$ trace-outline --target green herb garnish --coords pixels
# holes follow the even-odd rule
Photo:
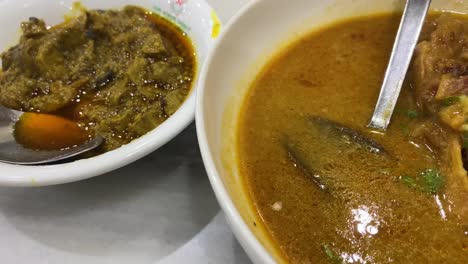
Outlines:
[[[446,106],[445,107],[453,105],[460,101],[460,97],[458,96],[449,96],[451,97],[447,97],[443,99],[441,103],[442,103],[442,106]]]
[[[399,179],[402,183],[409,187],[420,191],[425,193],[434,194],[438,193],[442,189],[444,185],[444,179],[442,175],[438,170],[430,169],[426,169],[417,176],[418,177],[413,177],[405,175],[401,176]]]
[[[410,135],[410,131],[409,126],[408,124],[400,124],[400,129],[404,136],[408,136]]]
[[[407,112],[407,116],[412,119],[414,119],[418,117],[419,115],[418,111],[414,109],[409,109]]]
[[[443,177],[439,171],[431,169],[424,170],[421,174],[423,181],[423,187],[424,191],[430,193],[434,194],[440,191],[444,184],[444,180]]]
[[[400,177],[399,180],[404,184],[411,188],[416,188],[418,187],[414,178],[410,176],[406,175],[404,175]]]
[[[326,244],[325,243],[322,247],[325,253],[328,258],[332,263],[339,264],[343,263],[343,259],[338,255]]]

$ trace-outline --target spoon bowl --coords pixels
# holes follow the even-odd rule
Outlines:
[[[94,149],[100,145],[103,141],[102,137],[98,136],[80,145],[57,150],[35,150],[26,148],[17,142],[13,133],[15,123],[18,121],[23,112],[10,109],[0,106],[0,162],[3,162],[11,164],[26,165],[36,165],[56,162],[70,158]]]

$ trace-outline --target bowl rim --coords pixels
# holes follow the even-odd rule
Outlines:
[[[207,57],[200,73],[199,86],[200,87],[197,91],[195,116],[197,135],[200,151],[211,186],[220,205],[227,217],[227,221],[236,237],[244,249],[252,260],[257,263],[275,263],[273,256],[268,252],[264,246],[253,233],[240,214],[219,175],[220,174],[214,162],[213,156],[208,145],[208,141],[205,126],[205,112],[203,107],[205,99],[205,85],[208,77],[207,74],[214,57],[217,53],[222,41],[224,40],[227,34],[230,34],[230,29],[251,9],[265,0],[252,0],[242,7],[229,21],[224,27],[222,32],[211,49]]]
[[[0,162],[0,169],[1,173],[0,182],[0,186],[17,187],[35,187],[53,185],[73,182],[86,179],[104,174],[122,167],[131,163],[147,155],[161,147],[167,143],[179,134],[193,122],[195,114],[196,93],[199,88],[199,82],[201,71],[206,61],[206,55],[203,62],[199,62],[189,95],[175,113],[157,127],[146,134],[121,147],[94,157],[83,159],[61,164],[47,165],[17,165]],[[207,49],[202,51],[208,54],[215,40],[210,34],[206,33]],[[215,12],[212,6],[206,1],[202,0],[201,4],[205,6],[210,13]],[[194,48],[197,53],[201,49],[194,44]],[[201,60],[198,56],[196,60]]]

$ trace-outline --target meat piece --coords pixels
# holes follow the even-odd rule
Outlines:
[[[82,74],[86,69],[87,62],[90,58],[89,41],[80,34],[84,29],[86,23],[84,15],[70,23],[65,27],[60,27],[47,31],[44,21],[37,19],[32,19],[22,24],[23,35],[19,44],[1,54],[3,71],[0,75],[0,104],[12,108],[25,111],[32,111],[49,112],[58,110],[72,102],[82,85],[86,83],[83,79]]]
[[[415,56],[412,71],[412,76],[414,80],[415,85],[413,87],[415,91],[416,97],[418,104],[424,107],[433,112],[436,112],[432,104],[433,99],[437,91],[439,83],[439,76],[433,67],[437,58],[431,55],[433,49],[429,41],[425,41],[418,44],[415,52]]]
[[[449,93],[466,94],[468,89],[463,86],[465,79],[468,74],[468,61],[465,54],[468,50],[468,25],[459,19],[450,15],[446,14],[440,17],[436,22],[436,28],[431,34],[430,39],[419,43],[416,49],[412,75],[414,82],[414,87],[419,104],[432,112],[437,112],[437,107],[438,103],[435,100],[437,95],[437,99],[443,98],[445,94]],[[442,88],[442,91],[437,91]]]
[[[124,99],[127,95],[131,93],[131,89],[128,85],[128,80],[127,78],[124,78],[116,80],[108,87],[102,90],[97,96],[100,100],[108,102],[107,103],[107,105],[112,106],[117,106],[121,104],[122,99]]]
[[[170,116],[175,113],[178,109],[178,106],[185,100],[186,94],[182,94],[177,92],[177,90],[174,90],[167,92],[166,96],[164,99],[165,107],[164,109],[166,114]]]
[[[46,25],[45,25],[44,21],[34,17],[30,17],[28,21],[21,24],[21,27],[23,34],[22,38],[33,38],[38,37],[44,35],[47,31]]]
[[[434,99],[438,100],[442,100],[448,97],[464,95],[468,95],[468,75],[462,76],[455,76],[450,74],[442,75],[438,89]]]
[[[151,130],[160,124],[165,119],[161,115],[161,103],[155,103],[148,107],[145,112],[134,115],[133,121],[128,128],[128,132],[132,137],[137,138],[145,134],[146,132]]]
[[[468,178],[466,170],[463,167],[463,163],[461,155],[461,146],[459,137],[456,135],[449,135],[448,146],[445,154],[448,158],[446,172],[445,174],[447,178],[445,187],[446,189],[444,200],[445,206],[448,212],[454,213],[448,217],[457,217],[464,225],[468,225],[468,205],[467,201],[468,193]]]
[[[439,117],[442,123],[435,119],[426,121],[418,128],[413,131],[413,136],[421,136],[425,138],[432,149],[438,153],[441,158],[446,179],[444,196],[441,196],[441,205],[450,217],[458,218],[464,225],[468,224],[468,205],[465,200],[468,195],[468,180],[467,173],[463,165],[461,132],[468,132],[468,125],[464,123],[468,118],[468,24],[450,15],[442,15],[436,22],[436,28],[431,34],[430,39],[419,43],[416,50],[412,74],[415,92],[418,103],[433,114]],[[452,98],[456,100],[446,100]]]
[[[441,155],[443,151],[448,148],[448,134],[454,132],[450,131],[447,131],[446,127],[441,124],[435,120],[430,119],[424,121],[416,126],[411,132],[410,136],[416,138],[424,138],[427,145],[429,145],[431,149],[435,151]]]
[[[60,81],[55,82],[50,85],[50,89],[47,94],[35,97],[28,101],[23,103],[27,109],[37,109],[43,112],[49,113],[54,112],[69,104],[71,102],[76,98],[78,94],[79,88],[85,84],[89,80],[84,77],[68,85],[64,84]]]
[[[466,124],[466,120],[468,120],[468,96],[458,96],[460,97],[455,97],[456,101],[452,104],[441,109],[438,114],[440,118],[445,124],[449,126],[453,129],[458,131],[467,132],[468,130],[468,124]]]

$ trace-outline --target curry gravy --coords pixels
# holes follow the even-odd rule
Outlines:
[[[21,24],[22,35],[18,44],[1,53],[2,67],[0,74],[0,104],[9,108],[47,115],[32,115],[20,121],[36,123],[35,118],[51,123],[58,131],[46,135],[42,133],[50,130],[41,128],[41,134],[51,140],[37,141],[39,133],[34,130],[16,132],[18,142],[29,148],[53,149],[73,146],[76,142],[82,142],[83,136],[100,136],[105,140],[91,155],[107,152],[124,145],[154,129],[173,115],[183,103],[190,92],[196,72],[196,55],[192,44],[186,33],[164,18],[136,6],[126,6],[117,10],[87,10],[81,7],[77,15],[56,26],[48,27],[43,19],[32,17]],[[75,139],[55,140],[57,133],[67,133],[71,135],[76,135]],[[84,133],[80,133],[75,127],[60,121],[67,121],[57,117],[63,117],[77,123]],[[32,125],[20,124],[16,128],[30,129]],[[53,142],[46,146],[46,142]],[[34,142],[40,144],[27,144]]]

